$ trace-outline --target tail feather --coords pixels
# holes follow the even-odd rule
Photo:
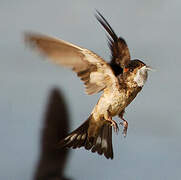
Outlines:
[[[90,116],[82,125],[71,133],[59,143],[60,147],[72,147],[73,149],[83,147],[85,147],[86,150],[91,150],[93,153],[96,152],[100,155],[104,154],[104,155],[108,160],[109,158],[113,159],[112,137],[112,126],[108,123],[105,122],[99,129],[99,131],[95,137],[91,136],[90,138],[88,135],[89,123],[92,116]]]
[[[103,139],[102,140],[103,126],[102,129],[101,127],[97,137],[95,138],[94,142],[94,146],[91,151],[94,153],[95,152],[96,152],[100,155],[104,154],[103,153],[103,149],[101,147],[101,143]]]
[[[105,151],[105,155],[108,159],[109,156],[111,156],[113,160],[113,153],[112,140],[112,127],[110,127],[110,125],[106,128],[108,128],[108,135],[106,136],[110,137],[108,139],[108,151]]]
[[[75,148],[79,148],[83,146],[84,146],[85,143],[87,138],[87,131],[89,124],[89,119],[85,122],[78,128],[71,133],[65,138],[59,142],[59,145],[62,147],[71,147],[75,149]]]
[[[100,130],[100,134],[99,132],[98,136],[95,140],[94,147],[92,148],[92,152],[96,152],[101,155],[104,154],[105,157],[109,159],[109,158],[113,159],[113,155],[112,142],[112,126],[111,128],[110,124],[106,123],[107,124],[104,124]]]

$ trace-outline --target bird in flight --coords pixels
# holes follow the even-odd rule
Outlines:
[[[108,64],[102,57],[89,50],[59,39],[35,33],[25,33],[25,41],[34,48],[46,56],[56,64],[67,67],[73,70],[84,83],[86,94],[91,95],[102,91],[102,94],[97,103],[94,107],[90,115],[82,125],[72,132],[58,144],[62,147],[69,147],[76,148],[85,147],[85,149],[90,150],[104,156],[108,159],[113,159],[112,136],[112,127],[116,133],[118,130],[118,124],[111,118],[118,115],[123,122],[119,123],[123,126],[123,134],[125,137],[127,133],[128,123],[123,117],[126,108],[133,100],[142,89],[147,79],[148,74],[147,72],[152,69],[139,59],[131,60],[129,50],[125,40],[121,37],[118,37],[105,18],[97,11],[96,17],[99,22],[107,32],[108,40],[108,44],[111,51],[111,60]]]

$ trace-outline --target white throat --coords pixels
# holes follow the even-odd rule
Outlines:
[[[136,82],[139,87],[143,87],[147,79],[148,73],[147,72],[148,70],[146,66],[144,66],[138,70],[135,77],[134,78],[135,83]]]

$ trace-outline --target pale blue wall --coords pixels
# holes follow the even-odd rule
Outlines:
[[[46,61],[42,61],[40,57],[24,46],[23,39],[23,31],[32,30],[55,36],[92,50],[108,60],[109,52],[106,42],[105,33],[94,17],[95,9],[100,10],[108,20],[118,34],[123,36],[127,41],[133,58],[139,58],[155,68],[156,72],[150,74],[149,78],[142,92],[128,108],[125,117],[129,122],[128,136],[125,140],[120,134],[113,136],[115,157],[113,161],[108,160],[83,150],[73,150],[67,165],[66,174],[76,180],[83,180],[102,179],[106,180],[115,179],[123,179],[132,180],[145,179],[149,180],[158,179],[168,180],[172,179],[177,180],[181,178],[180,172],[181,166],[181,107],[180,103],[181,97],[181,75],[180,71],[181,65],[180,54],[181,40],[180,36],[181,30],[181,0],[159,0],[147,1],[143,0],[109,1],[77,1],[73,1],[18,0],[10,1],[0,0],[0,99],[0,180],[28,180],[32,179],[39,153],[39,142],[43,116],[49,92],[54,86],[58,86],[64,93],[71,113],[72,129],[76,127],[86,118],[97,101],[99,95],[92,96],[86,96],[83,91],[82,82],[72,73],[66,69],[62,69]]]

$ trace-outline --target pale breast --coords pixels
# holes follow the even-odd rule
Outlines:
[[[116,90],[111,93],[104,93],[99,100],[93,111],[94,114],[97,114],[97,116],[103,115],[108,112],[112,116],[118,115],[125,107],[126,105],[126,101],[127,97],[126,96],[126,92],[124,90],[120,92],[119,90]]]
[[[117,92],[115,93],[111,104],[109,108],[109,112],[110,112],[112,116],[118,115],[123,109],[124,111],[124,109],[126,105],[126,98],[127,100],[126,94],[123,90],[122,92]]]

